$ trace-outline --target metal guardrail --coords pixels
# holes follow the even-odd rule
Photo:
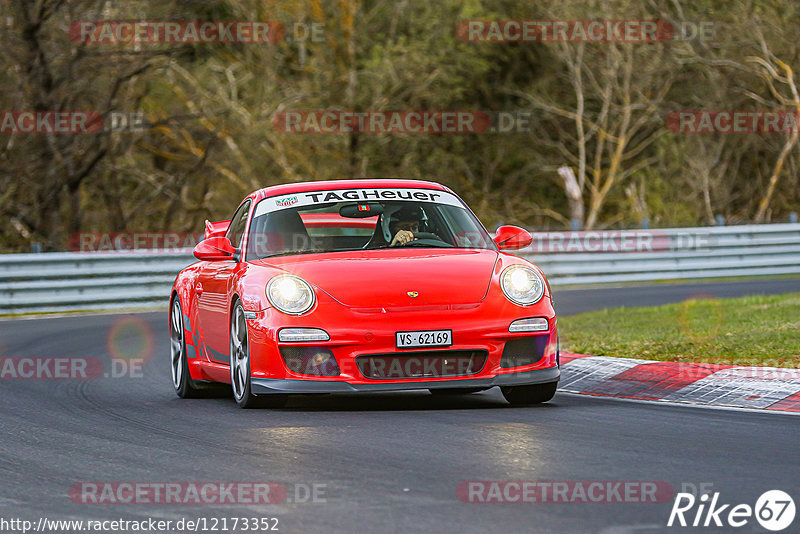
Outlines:
[[[800,274],[800,223],[786,224],[624,231],[535,233],[534,245],[518,253],[540,266],[547,275],[552,285],[571,285],[761,275]],[[59,253],[0,255],[0,314],[127,308],[167,308],[170,287],[180,269],[195,261],[190,250],[181,252],[87,253]],[[594,245],[605,239],[610,243],[633,231],[652,237],[654,246],[633,252],[586,251],[588,239]]]
[[[537,264],[547,275],[551,285],[598,284],[644,281],[695,279],[720,277],[800,274],[800,223],[790,224],[755,225],[624,231],[628,233],[643,232],[653,237],[653,249],[634,252],[576,252],[548,253],[526,250],[521,251],[520,255]],[[570,232],[558,233],[564,237],[560,249],[570,250],[568,239]],[[584,236],[589,232],[580,232]]]
[[[179,271],[196,260],[189,250],[181,253],[145,252],[125,253],[121,252],[101,253],[55,253],[0,255],[0,314],[10,314],[40,312],[132,308],[167,308],[171,287]]]

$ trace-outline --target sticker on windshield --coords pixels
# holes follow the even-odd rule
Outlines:
[[[285,197],[276,199],[276,205],[280,207],[288,207],[293,205],[298,202],[297,196],[291,196],[289,197]]]
[[[455,206],[463,209],[463,205],[455,195],[446,191],[427,189],[390,188],[359,188],[357,189],[342,189],[322,191],[309,191],[285,196],[268,198],[258,204],[254,216],[258,216],[271,212],[292,207],[312,206],[318,204],[337,202],[355,201],[359,202],[394,201],[428,202]]]

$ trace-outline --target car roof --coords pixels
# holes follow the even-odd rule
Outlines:
[[[435,182],[419,180],[387,178],[383,179],[354,179],[319,181],[307,181],[284,184],[267,187],[254,192],[254,197],[263,198],[301,192],[373,187],[388,188],[414,188],[431,189],[452,192],[449,188]]]

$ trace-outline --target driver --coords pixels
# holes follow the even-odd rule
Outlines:
[[[406,206],[392,214],[389,224],[390,231],[393,236],[390,246],[401,246],[415,239],[414,234],[419,232],[420,224],[424,217],[424,213],[419,207],[411,206]]]

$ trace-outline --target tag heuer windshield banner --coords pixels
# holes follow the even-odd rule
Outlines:
[[[445,191],[429,189],[387,188],[356,188],[321,191],[311,191],[266,198],[259,202],[253,217],[283,209],[310,206],[335,202],[358,201],[368,202],[385,201],[396,201],[427,202],[450,205],[462,208],[464,207],[460,200],[453,194]]]

